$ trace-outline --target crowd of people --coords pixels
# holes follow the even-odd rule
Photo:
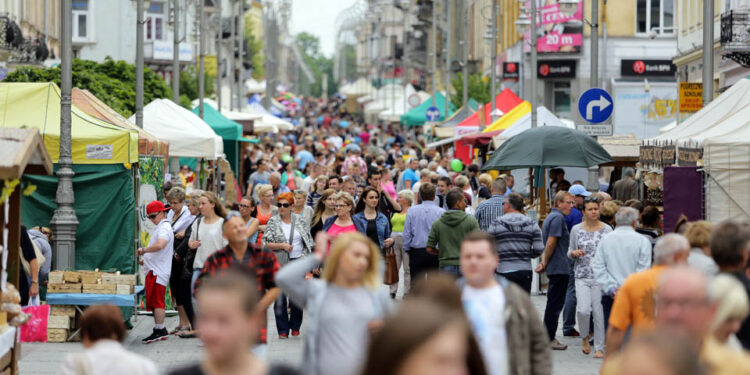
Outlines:
[[[441,155],[392,129],[369,128],[346,115],[308,116],[297,132],[280,135],[247,149],[240,180],[243,198],[229,208],[212,192],[173,187],[165,194],[165,202],[155,201],[147,205],[147,216],[155,226],[148,246],[137,250],[145,273],[146,308],[154,313],[154,330],[143,343],[165,340],[171,335],[200,338],[206,356],[201,362],[174,374],[289,373],[350,375],[361,374],[552,374],[553,350],[568,349],[557,337],[561,313],[564,336],[581,338],[583,360],[600,359],[603,374],[750,374],[749,268],[750,226],[730,220],[717,224],[681,221],[676,228],[663,228],[659,209],[649,202],[634,199],[632,171],[625,171],[623,180],[613,184],[613,194],[588,192],[580,181],[568,182],[560,168],[550,171],[551,208],[542,225],[526,214],[528,192],[516,187],[513,174],[482,174],[476,164],[456,168],[449,155]],[[299,370],[264,362],[269,334],[283,340],[302,335],[305,350]],[[120,331],[83,330],[84,344],[92,363],[97,350],[119,350]],[[179,325],[169,332],[164,322],[166,288],[170,287],[179,315]],[[540,317],[530,295],[546,293],[546,308]],[[265,312],[272,306],[277,330],[268,331]],[[402,280],[384,287],[384,275],[395,271]],[[75,356],[65,364],[72,369],[87,357]],[[142,364],[130,373],[150,373],[151,368]],[[101,319],[102,311],[89,310],[87,317]],[[189,170],[184,170],[183,186],[190,183]]]

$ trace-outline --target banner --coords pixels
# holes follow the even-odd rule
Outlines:
[[[699,160],[701,160],[703,155],[703,148],[686,148],[680,147],[678,153],[678,161],[680,166],[697,166]]]
[[[703,107],[702,91],[702,83],[679,82],[679,113],[691,113],[699,111]]]
[[[643,82],[625,82],[617,81],[613,87],[612,96],[616,105],[612,117],[612,122],[614,126],[614,134],[633,134],[640,139],[646,139],[657,136],[660,128],[666,126],[677,119],[677,84],[670,82],[656,82],[650,83],[650,87],[647,91]]]
[[[138,188],[138,220],[140,224],[140,230],[139,237],[143,245],[147,244],[151,233],[155,227],[153,223],[147,218],[146,209],[147,204],[155,200],[163,200],[164,164],[164,159],[157,157],[146,157],[140,156],[138,165],[140,178],[140,184]]]
[[[675,147],[674,145],[670,145],[668,146],[661,146],[660,149],[662,165],[667,166],[675,165],[674,164],[676,159],[675,156]]]
[[[577,11],[572,15],[567,15],[560,11],[560,7],[556,0],[536,0],[538,5],[537,30],[537,51],[540,53],[580,53],[583,39],[583,2],[579,2]],[[528,42],[524,44],[524,52],[530,52],[530,35],[527,31],[524,35],[524,40]],[[530,8],[530,2],[527,2],[525,6]]]

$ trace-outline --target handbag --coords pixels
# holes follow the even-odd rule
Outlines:
[[[384,259],[385,257],[385,267],[384,284],[389,285],[397,284],[399,281],[399,272],[395,253],[392,246],[386,249]]]
[[[274,253],[276,255],[278,263],[282,267],[288,263],[290,259],[290,253],[284,250],[275,250]],[[293,246],[293,239],[295,228],[295,217],[292,213],[291,221],[291,225],[289,238],[288,243]]]

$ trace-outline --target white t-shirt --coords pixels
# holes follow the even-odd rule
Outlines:
[[[202,217],[199,229],[198,227],[198,219],[193,223],[190,240],[200,240],[201,244],[196,251],[195,259],[193,264],[193,268],[202,269],[205,262],[213,253],[225,247],[228,243],[222,236],[222,227],[224,219],[220,218],[215,222],[208,225]]]
[[[292,244],[293,248],[289,255],[289,259],[295,259],[301,257],[303,253],[304,246],[301,235],[298,228],[295,227]],[[291,222],[288,224],[284,223],[281,219],[281,227],[283,232],[285,236],[285,242],[287,242],[290,236]]]
[[[146,253],[143,255],[144,267],[147,274],[151,270],[157,277],[157,283],[166,286],[169,280],[171,272],[172,260],[174,248],[174,234],[169,221],[165,219],[160,222],[151,234],[148,246],[152,246],[160,239],[165,239],[168,241],[165,247],[160,251]]]
[[[478,289],[465,285],[462,292],[462,301],[467,316],[477,340],[490,375],[504,375],[509,373],[507,339],[504,314],[505,298],[502,288],[498,285],[488,288]]]

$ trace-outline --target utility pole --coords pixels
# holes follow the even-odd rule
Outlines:
[[[497,26],[499,21],[498,14],[498,0],[492,0],[492,12],[490,25],[492,34],[491,43],[492,43],[491,50],[491,102],[491,113],[494,113],[491,117],[491,123],[495,123],[496,117],[494,114],[497,107],[496,99],[497,63],[497,55],[498,33],[499,27]]]
[[[466,107],[468,100],[468,38],[467,40],[468,32],[468,23],[467,10],[468,8],[466,0],[460,0],[460,13],[461,21],[460,28],[462,39],[461,43],[462,45],[462,58],[463,64],[462,68],[463,82],[463,92],[462,105]],[[446,112],[446,119],[448,115]]]
[[[74,200],[73,178],[75,174],[72,169],[71,103],[72,87],[72,16],[72,0],[62,0],[61,29],[61,111],[59,156],[57,173],[58,183],[56,194],[56,202],[58,206],[55,211],[50,223],[54,233],[53,239],[55,248],[55,269],[75,269],[75,254],[76,232],[79,223],[73,208]]]
[[[538,74],[537,61],[537,0],[531,0],[530,20],[531,62],[530,72],[531,84],[531,127],[536,129],[537,125],[537,72]]]
[[[437,56],[438,52],[437,33],[437,10],[436,3],[437,2],[433,1],[432,10],[432,40],[433,44],[432,67],[432,87],[433,91],[432,98],[432,107],[436,107],[437,83]],[[448,118],[447,114],[444,114],[444,118]]]
[[[172,99],[174,103],[179,104],[179,87],[180,89],[179,74],[180,70],[179,51],[180,38],[179,31],[179,16],[180,0],[172,0],[173,32],[173,50],[172,73],[172,83],[173,97]]]
[[[144,87],[144,24],[145,22],[143,18],[144,10],[144,5],[143,0],[137,0],[137,11],[136,34],[136,66],[135,70],[136,86],[135,114],[136,124],[139,128],[143,128]]]
[[[230,13],[231,19],[230,23],[231,27],[230,48],[230,55],[228,64],[229,70],[229,74],[228,74],[230,81],[229,85],[230,91],[230,99],[229,97],[230,110],[235,110],[235,68],[236,66],[235,53],[237,38],[237,20],[235,10],[236,10],[235,3],[230,3]]]
[[[599,0],[593,0],[591,3],[591,19],[590,23],[591,29],[591,33],[590,40],[591,44],[590,48],[591,50],[590,87],[593,88],[598,87],[599,83],[598,65],[599,59],[598,33],[599,21]],[[599,183],[598,179],[599,175],[599,167],[595,165],[588,168],[588,173],[587,190],[594,192],[599,191]]]
[[[703,69],[702,73],[703,89],[703,107],[707,106],[713,99],[713,82],[714,60],[714,5],[713,1],[704,1],[703,10]]]
[[[224,69],[222,52],[223,42],[223,35],[222,0],[216,0],[216,13],[218,20],[218,35],[216,41],[217,67],[216,87],[217,103],[217,109],[220,113],[222,110],[222,86]]]
[[[453,14],[453,0],[443,0],[446,6],[447,17],[446,38],[445,79],[445,86],[446,90],[444,110],[444,118],[448,118],[450,106],[450,97],[451,75],[451,58],[453,54],[452,46]]]
[[[239,8],[238,23],[238,46],[237,67],[237,77],[236,82],[237,88],[236,90],[238,99],[237,106],[237,110],[242,110],[246,101],[244,93],[244,55],[245,45],[244,34],[245,24],[244,20],[245,14],[245,0],[239,0],[238,3]]]
[[[409,3],[405,1],[402,2],[403,20],[403,33],[402,48],[403,86],[403,101],[404,113],[408,112],[407,86],[409,83],[409,71],[407,53],[408,26],[409,10]],[[434,10],[434,3],[433,8]]]
[[[204,115],[205,78],[205,27],[204,4],[204,0],[198,0],[199,24],[199,70],[198,74],[199,92],[199,115],[202,120]]]

